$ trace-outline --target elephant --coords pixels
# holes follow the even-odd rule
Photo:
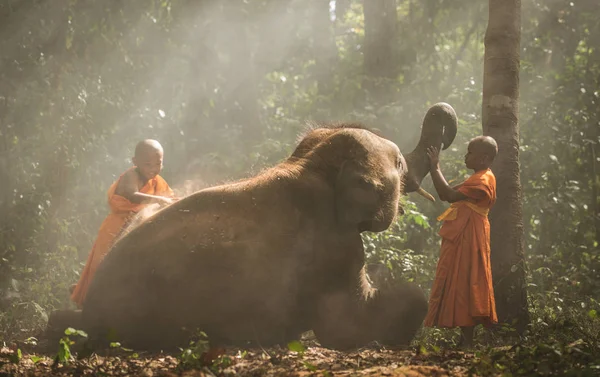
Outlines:
[[[130,347],[148,349],[174,347],[188,340],[194,330],[204,331],[212,344],[245,346],[254,345],[267,346],[287,343],[298,338],[311,329],[322,346],[337,349],[348,349],[363,346],[373,341],[392,346],[408,344],[421,326],[427,310],[427,300],[419,287],[407,283],[379,290],[367,278],[361,233],[385,231],[402,211],[399,200],[402,193],[417,192],[432,199],[419,185],[430,169],[426,149],[430,146],[447,148],[456,136],[457,118],[451,105],[439,102],[428,110],[423,120],[421,137],[415,150],[404,157],[395,143],[376,134],[360,124],[335,123],[313,125],[288,158],[250,178],[200,190],[160,210],[119,239],[100,266],[90,287],[82,312],[83,327],[95,340],[109,336]]]

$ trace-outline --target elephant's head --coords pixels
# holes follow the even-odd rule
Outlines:
[[[399,199],[402,189],[402,178],[406,172],[406,163],[396,144],[373,133],[358,125],[333,125],[312,130],[299,144],[291,158],[303,160],[311,171],[324,176],[326,181],[333,189],[336,218],[340,225],[358,229],[360,231],[382,231],[388,228],[395,218],[399,209]]]
[[[453,108],[447,103],[437,103],[430,107],[425,116],[423,121],[420,139],[415,149],[405,157],[408,165],[408,172],[404,178],[404,193],[416,192],[433,201],[433,197],[422,189],[420,185],[425,176],[429,173],[430,167],[430,163],[427,153],[427,148],[431,146],[444,150],[450,146],[456,136],[458,123],[456,114]]]
[[[396,144],[366,129],[360,125],[346,124],[323,126],[318,125],[303,138],[290,158],[294,161],[301,160],[313,171],[320,173],[334,189],[336,219],[342,225],[356,228],[360,231],[382,231],[388,228],[400,210],[399,201],[400,194],[416,191],[427,197],[434,199],[420,188],[420,183],[429,171],[429,161],[426,151],[427,147],[432,146],[447,148],[453,142],[457,129],[457,117],[452,107],[444,103],[438,103],[430,108],[424,119],[420,141],[414,151],[404,158]]]

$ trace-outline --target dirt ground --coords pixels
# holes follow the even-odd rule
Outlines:
[[[211,349],[208,354],[204,354],[207,360],[203,364],[191,369],[181,360],[180,353],[167,354],[163,353],[146,354],[118,349],[90,355],[73,361],[67,364],[56,362],[48,351],[45,355],[33,352],[23,351],[19,359],[14,346],[3,347],[0,353],[0,377],[9,376],[142,376],[146,377],[171,376],[412,376],[460,376],[468,374],[468,369],[475,357],[472,353],[456,351],[442,351],[435,353],[419,352],[411,349],[395,350],[374,347],[361,349],[350,352],[341,352],[310,345],[302,352],[298,353],[285,348],[253,349],[246,350],[236,349]]]

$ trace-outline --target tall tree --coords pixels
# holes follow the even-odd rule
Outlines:
[[[245,148],[251,148],[261,141],[263,129],[261,123],[258,100],[259,96],[257,70],[255,59],[256,45],[254,38],[256,33],[257,21],[250,16],[250,6],[241,2],[222,2],[221,7],[220,22],[228,26],[217,37],[215,46],[224,51],[227,57],[223,64],[223,75],[228,79],[221,84],[224,95],[222,104],[224,108],[222,121],[229,127],[239,132],[240,136],[241,146]]]
[[[386,92],[381,79],[394,79],[397,74],[397,62],[395,58],[395,47],[397,30],[398,26],[397,5],[396,0],[364,0],[363,5],[365,32],[363,56],[364,56],[364,68],[367,81],[367,89],[376,89],[373,94],[379,97],[385,98]]]
[[[337,62],[337,50],[334,33],[334,24],[330,17],[330,6],[328,0],[323,0],[312,4],[311,15],[313,30],[312,42],[313,52],[315,59],[315,75],[320,93],[326,93],[330,90],[333,79],[334,68]]]
[[[489,0],[489,17],[485,40],[482,113],[483,133],[492,137],[498,142],[499,153],[492,167],[497,179],[497,201],[490,215],[492,263],[497,309],[500,322],[516,325],[517,330],[523,331],[528,321],[527,301],[525,285],[525,268],[523,242],[522,196],[520,177],[519,150],[519,84],[521,21],[521,0]]]

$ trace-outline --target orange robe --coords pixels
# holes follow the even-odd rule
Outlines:
[[[86,264],[78,282],[71,295],[71,300],[76,303],[79,308],[82,307],[87,291],[95,273],[100,263],[110,250],[115,239],[122,229],[133,216],[149,204],[139,204],[133,203],[124,197],[116,194],[115,193],[118,183],[125,173],[109,187],[108,193],[108,203],[111,211],[100,226],[96,240],[88,257]],[[173,192],[165,180],[159,176],[148,181],[139,191],[146,194],[160,196],[173,197]]]
[[[487,169],[474,174],[466,180],[458,190],[470,199],[454,203],[437,219],[444,221],[439,233],[442,238],[441,250],[434,281],[429,300],[429,310],[424,322],[425,327],[468,327],[481,323],[485,325],[497,322],[490,258],[490,227],[487,215],[496,200],[496,180],[491,170]]]

